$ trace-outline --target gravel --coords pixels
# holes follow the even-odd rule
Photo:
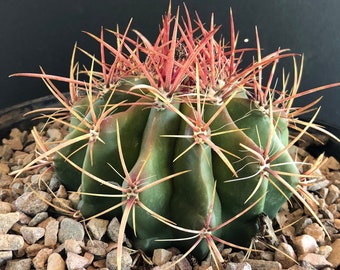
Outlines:
[[[30,132],[13,129],[8,138],[2,139],[0,150],[0,270],[14,270],[45,269],[49,270],[80,269],[117,269],[117,242],[119,222],[116,218],[109,220],[99,218],[83,221],[76,216],[70,215],[70,209],[76,207],[80,195],[68,192],[59,182],[52,171],[38,168],[24,173],[18,178],[9,175],[10,172],[21,168],[33,160],[35,146]],[[322,223],[322,227],[295,199],[291,204],[286,203],[278,214],[272,225],[267,223],[266,232],[254,238],[254,247],[262,252],[253,252],[249,255],[241,251],[234,250],[226,246],[218,246],[225,260],[221,268],[232,270],[262,269],[266,270],[285,269],[293,270],[308,269],[321,269],[325,270],[340,269],[340,163],[331,156],[321,168],[315,172],[315,178],[312,185],[306,185],[305,189],[316,202],[313,207]],[[171,265],[183,255],[176,248],[155,250],[151,258],[132,248],[126,238],[122,258],[122,269],[156,269],[197,270],[214,269],[214,264],[210,256],[198,263],[191,255],[181,260],[176,266]],[[62,139],[66,131],[57,124],[52,124],[44,135],[51,142]],[[315,159],[300,147],[293,147],[292,153],[302,159],[313,163]]]

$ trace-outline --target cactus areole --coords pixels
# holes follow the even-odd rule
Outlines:
[[[157,39],[153,43],[135,29],[135,39],[128,37],[130,24],[125,32],[107,30],[117,39],[115,47],[104,40],[104,30],[97,36],[87,33],[99,43],[101,53],[98,58],[77,47],[92,60],[91,66],[81,70],[72,56],[70,78],[41,74],[16,74],[42,78],[64,107],[54,110],[48,119],[67,125],[69,132],[62,142],[55,142],[53,147],[40,141],[37,131],[36,136],[38,142],[36,164],[48,159],[61,183],[69,190],[81,193],[81,198],[78,209],[84,218],[101,217],[109,218],[118,217],[121,222],[118,242],[122,245],[124,233],[130,230],[134,248],[149,252],[156,248],[175,246],[202,259],[211,251],[217,260],[222,260],[215,247],[217,242],[241,248],[248,246],[258,230],[258,217],[264,214],[273,219],[281,206],[294,194],[298,196],[297,188],[306,175],[300,175],[297,163],[287,151],[298,138],[289,143],[288,127],[295,127],[303,133],[313,124],[300,121],[296,118],[311,106],[296,108],[292,107],[300,79],[300,74],[293,54],[281,49],[262,57],[258,35],[256,30],[257,47],[237,49],[232,16],[230,11],[231,38],[229,43],[215,37],[219,29],[214,24],[213,16],[207,28],[196,14],[193,20],[185,6],[183,16],[172,16],[170,10],[164,17]],[[282,89],[278,90],[274,73],[279,60],[288,57],[294,59],[295,68],[294,83],[288,90],[288,77],[282,78]],[[70,89],[70,98],[66,98],[53,84],[53,80],[68,82]],[[254,52],[254,62],[246,67],[240,67],[243,55]],[[262,74],[265,69],[269,75],[265,83]]]

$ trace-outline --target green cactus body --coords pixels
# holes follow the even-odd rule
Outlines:
[[[273,121],[256,106],[252,101],[244,99],[233,99],[228,107],[228,111],[231,116],[239,128],[244,128],[244,133],[260,147],[263,149],[269,141],[270,145],[269,150],[269,158],[282,150],[288,142],[287,123],[283,118],[279,119],[279,123],[277,124]],[[269,175],[270,179],[267,192],[266,200],[263,212],[267,214],[270,218],[274,218],[277,212],[287,198],[291,197],[291,192],[279,181],[274,177]],[[286,182],[294,189],[299,182],[299,173],[295,163],[289,154],[285,149],[276,159],[270,162],[269,166],[273,171],[290,173],[292,175],[285,175],[284,180]],[[268,137],[271,133],[270,128],[275,131],[269,139]],[[285,198],[282,193],[286,194]]]
[[[80,98],[72,105],[74,112],[70,117],[70,123],[69,132],[73,131],[81,122],[82,119],[84,119],[88,112],[90,102],[89,97],[85,96]],[[76,113],[79,117],[79,118],[75,116]]]
[[[106,186],[93,179],[92,175],[112,184],[121,185],[123,181],[122,176],[124,174],[119,156],[117,142],[117,132],[116,125],[118,120],[120,130],[122,147],[124,147],[125,151],[124,157],[127,168],[131,169],[138,157],[140,151],[141,143],[140,138],[143,133],[149,112],[150,111],[137,104],[131,106],[125,111],[113,114],[104,119],[101,125],[99,136],[100,140],[96,140],[94,143],[87,146],[86,153],[83,160],[83,169],[90,174],[82,173],[82,183],[81,188],[82,192],[86,193],[101,194],[105,197],[97,197],[93,195],[83,195],[79,207],[84,216],[91,216],[101,211],[103,211],[117,204],[122,198],[106,198],[104,194],[119,194],[120,192],[109,186]],[[120,216],[121,209],[109,212],[106,216]]]
[[[222,223],[221,210],[221,204],[218,195],[214,194],[214,188],[215,182],[212,165],[212,152],[211,147],[203,143],[194,145],[193,147],[174,162],[174,169],[178,172],[188,170],[190,171],[174,178],[173,182],[174,190],[171,205],[171,218],[178,226],[189,229],[200,231],[204,229],[208,230]],[[180,135],[188,136],[188,138],[177,138],[175,157],[177,157],[186,151],[194,143],[194,139],[189,137],[193,135],[192,128],[188,126],[182,119],[179,132]],[[198,239],[184,240],[187,236],[192,238],[193,234],[182,232],[178,230],[173,233],[178,237],[183,239],[177,242],[177,246],[185,250],[189,249]],[[206,242],[202,241],[196,248],[193,253],[198,258],[202,258],[208,253],[209,249]],[[189,113],[189,117],[192,109],[185,105],[186,110],[182,110],[182,112]],[[211,213],[210,212],[212,205],[213,207]]]
[[[257,231],[256,219],[263,211],[265,199],[264,196],[267,190],[267,183],[266,178],[260,183],[258,173],[260,166],[253,155],[249,151],[245,152],[239,144],[243,144],[254,150],[258,149],[257,145],[241,130],[235,124],[225,108],[211,124],[211,129],[222,133],[212,138],[214,144],[234,155],[227,155],[237,173],[237,178],[234,174],[217,154],[213,153],[213,165],[214,175],[217,181],[217,192],[221,201],[223,220],[231,219],[247,207],[263,196],[263,198],[251,209],[234,222],[227,225],[222,229],[223,238],[238,244],[248,245],[251,238]],[[206,106],[206,115],[210,118],[220,106]]]
[[[128,78],[121,79],[113,89],[97,96],[91,101],[89,96],[84,96],[74,105],[75,109],[70,118],[71,125],[70,132],[63,140],[66,141],[75,140],[70,146],[62,148],[54,157],[54,164],[56,171],[58,177],[68,190],[77,190],[81,183],[81,177],[82,173],[70,163],[65,161],[65,157],[68,158],[79,167],[83,167],[82,166],[86,152],[86,146],[89,140],[76,140],[78,138],[88,132],[90,132],[90,128],[94,123],[93,114],[98,119],[105,111],[118,104],[121,102],[135,102],[139,97],[130,93],[127,93],[130,88],[136,84],[144,84],[148,82],[145,78],[131,77],[126,77]],[[126,110],[127,106],[117,106],[114,111],[117,112]],[[85,115],[83,121],[81,121],[73,115],[77,113],[81,115]],[[89,102],[93,102],[93,112],[90,111]]]
[[[135,181],[136,186],[144,186],[152,183],[171,174],[173,170],[172,158],[174,154],[174,147],[175,139],[167,136],[177,135],[178,130],[179,116],[174,112],[170,110],[160,110],[152,108],[151,110],[142,140],[142,145],[141,152],[136,163],[130,172],[130,177]],[[150,251],[165,244],[162,242],[150,241],[150,239],[168,238],[172,236],[170,228],[153,217],[138,205],[135,210],[135,219],[129,218],[129,225],[136,228],[136,246],[146,251]],[[170,212],[170,201],[172,194],[172,183],[168,180],[154,186],[138,194],[139,201],[154,212],[164,217],[168,217]]]

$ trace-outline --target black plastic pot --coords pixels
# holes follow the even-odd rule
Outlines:
[[[38,115],[29,114],[26,117],[23,115],[34,110],[43,108],[48,107],[57,107],[61,105],[57,102],[54,96],[51,95],[29,101],[4,109],[0,111],[0,138],[6,138],[10,132],[11,129],[15,127],[21,130],[27,130],[32,128],[34,124],[38,123],[40,121],[32,119]],[[316,146],[309,147],[308,152],[313,155],[317,156],[324,152],[325,152],[327,156],[333,156],[340,160],[340,144],[331,138],[326,145]],[[335,129],[331,127],[326,127],[326,129],[339,137],[340,131],[339,129]]]

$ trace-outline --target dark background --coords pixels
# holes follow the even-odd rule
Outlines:
[[[161,18],[168,7],[168,1],[158,0],[102,0],[98,1],[88,0],[19,0],[15,1],[0,0],[0,109],[28,100],[49,94],[47,89],[39,79],[25,78],[7,78],[10,74],[18,72],[39,72],[39,65],[43,66],[47,73],[68,76],[70,59],[74,44],[77,40],[79,46],[91,52],[98,53],[98,45],[81,31],[85,30],[99,35],[101,25],[114,30],[118,23],[123,30],[132,16],[134,28],[144,33],[151,41],[155,38]],[[284,48],[289,48],[294,52],[305,54],[304,73],[301,90],[340,81],[340,22],[339,18],[340,6],[340,0],[329,0],[325,1],[315,0],[263,0],[259,1],[243,0],[187,0],[186,3],[192,13],[197,10],[203,21],[209,22],[211,12],[215,12],[215,20],[217,24],[224,24],[221,32],[228,40],[229,30],[229,6],[233,8],[236,29],[240,32],[239,41],[240,46],[254,46],[254,28],[256,24],[259,30],[264,54],[274,51],[279,47]],[[318,120],[339,128],[340,110],[340,88],[335,88],[322,93],[324,97],[321,103],[322,107]],[[298,104],[306,104],[321,93],[299,100]],[[174,10],[182,1],[173,0],[172,5]],[[286,71],[290,71],[291,65],[287,62]],[[249,39],[248,44],[242,44],[245,38]],[[63,85],[65,92],[68,85]],[[78,60],[83,61],[81,55]]]

